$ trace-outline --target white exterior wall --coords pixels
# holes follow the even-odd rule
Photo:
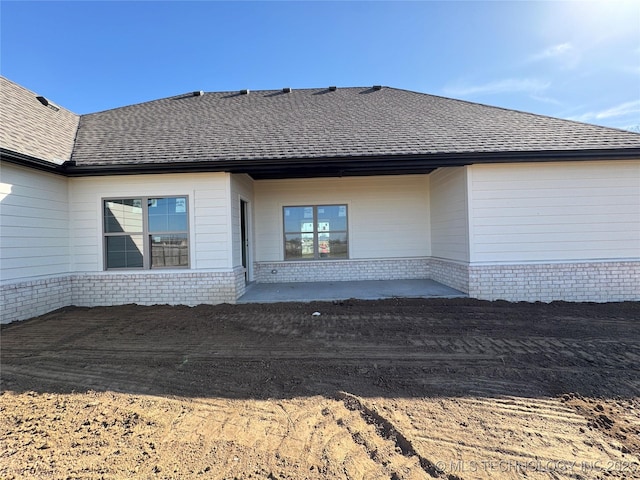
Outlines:
[[[469,240],[467,194],[467,167],[450,167],[438,169],[430,175],[431,225],[432,256],[437,258],[454,260],[464,262],[469,262]]]
[[[611,301],[640,300],[640,161],[579,162],[494,165],[476,165],[469,168],[470,241],[469,296],[490,300],[501,299],[515,301],[551,301],[555,300],[604,302]]]
[[[509,262],[584,261],[610,259],[640,259],[640,161],[539,163],[487,165],[476,165],[469,167],[470,181],[470,230],[471,262]]]
[[[217,173],[87,177],[67,179],[26,169],[3,166],[2,233],[3,260],[0,299],[2,310],[2,323],[33,317],[67,305],[93,306],[129,303],[150,304],[187,304],[234,302],[244,291],[244,271],[232,265],[231,198],[230,174]],[[119,270],[104,271],[103,236],[103,198],[183,195],[188,197],[190,249],[190,269]]]
[[[74,272],[99,272],[104,270],[102,210],[102,202],[104,198],[123,198],[141,196],[165,196],[184,195],[188,197],[190,246],[190,270],[231,270],[231,242],[229,212],[229,175],[222,173],[203,173],[199,174],[181,174],[114,176],[75,178],[70,179],[70,197],[73,208],[71,227],[71,246]]]
[[[247,175],[230,175],[231,187],[231,194],[230,203],[231,219],[232,267],[238,267],[242,266],[241,218],[240,211],[241,200],[248,202],[248,210],[246,219],[249,238],[249,245],[248,260],[250,279],[252,279],[252,270],[250,266],[252,262],[253,253],[252,249],[253,245],[252,236],[252,215],[254,199],[253,187],[254,183],[253,179]]]
[[[256,181],[254,185],[255,199],[254,216],[255,220],[256,262],[282,261],[284,256],[283,223],[283,206],[302,205],[344,204],[348,206],[349,259],[369,259],[415,257],[425,257],[431,254],[429,227],[429,204],[428,177],[424,175],[403,176],[357,177],[310,179],[270,180]]]
[[[70,261],[69,252],[69,219],[68,180],[64,177],[17,166],[3,162],[0,171],[0,233],[2,237],[0,244],[1,282],[20,279],[68,273]]]
[[[256,281],[261,282],[299,282],[428,278],[428,258],[430,254],[429,213],[429,178],[425,175],[331,178],[256,181],[254,185],[255,199]],[[318,205],[346,204],[348,208],[348,229],[349,259],[322,260],[284,261],[283,206]]]
[[[435,280],[464,292],[469,292],[468,270],[469,254],[469,235],[468,198],[467,194],[468,184],[467,167],[447,167],[438,169],[430,174],[431,235],[432,251],[432,258],[430,262],[430,277]]]

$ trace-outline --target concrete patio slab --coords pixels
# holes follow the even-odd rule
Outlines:
[[[256,283],[248,285],[246,293],[236,301],[240,304],[251,303],[302,302],[343,300],[354,298],[368,300],[391,298],[445,298],[468,297],[464,293],[429,279],[411,280],[352,281],[337,282],[281,283],[268,284],[264,283]]]

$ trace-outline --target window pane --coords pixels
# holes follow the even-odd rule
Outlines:
[[[150,198],[148,201],[148,208],[149,232],[187,231],[187,206],[186,197],[176,197],[174,198]]]
[[[112,236],[106,237],[106,258],[107,268],[139,268],[143,267],[143,256],[142,235],[123,235],[121,236]]]
[[[333,232],[329,233],[318,233],[318,245],[319,257],[332,259],[343,258],[348,258],[348,245],[346,232]]]
[[[330,206],[317,206],[317,223],[319,232],[326,231],[334,231],[336,230],[347,231],[347,209],[346,205],[334,205]]]
[[[285,232],[313,232],[313,207],[304,207],[284,207],[284,224]]]
[[[313,233],[303,233],[299,234],[285,234],[285,259],[314,259],[314,238]]]
[[[104,212],[105,232],[109,233],[124,232],[143,232],[143,226],[142,204],[141,199],[124,199],[122,200],[110,200],[104,202]]]
[[[188,236],[185,234],[174,235],[151,235],[151,267],[181,267],[188,266],[189,255],[188,240]]]

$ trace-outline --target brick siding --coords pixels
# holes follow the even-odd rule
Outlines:
[[[640,262],[635,261],[619,262],[604,262],[597,262],[530,264],[475,266],[469,266],[469,297],[489,300],[528,301],[541,301],[546,302],[557,300],[580,302],[597,302],[636,301],[640,300]]]
[[[279,283],[302,282],[374,280],[419,279],[429,278],[429,258],[415,258],[379,259],[355,260],[294,261],[282,262],[259,262],[255,264],[254,274],[257,283]]]
[[[588,302],[640,301],[640,262],[632,261],[495,265],[472,265],[427,257],[403,259],[354,260],[315,262],[275,262],[255,263],[256,280],[262,283],[431,278],[446,285],[468,293],[470,297],[488,300],[529,301],[548,301],[558,300]],[[238,268],[228,272],[106,272],[49,277],[0,285],[1,324],[26,319],[69,305],[86,306],[102,306],[134,303],[143,305],[164,304],[180,304],[187,305],[233,303],[245,292],[244,269]]]
[[[465,293],[469,293],[469,267],[467,263],[458,262],[454,261],[436,258],[431,258],[429,262],[430,268],[430,278],[436,281],[456,289]]]
[[[132,303],[143,305],[166,304],[175,305],[179,304],[192,306],[202,304],[234,303],[245,292],[244,269],[238,268],[231,272],[195,272],[191,271],[164,273],[100,272],[102,273],[69,275],[28,281],[0,286],[0,300],[2,307],[1,324],[34,317],[65,306],[73,305],[86,307],[117,305]]]

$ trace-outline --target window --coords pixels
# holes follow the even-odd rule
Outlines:
[[[292,206],[284,207],[284,260],[327,259],[335,259],[348,258],[348,236],[347,205],[321,205],[319,206]]]
[[[141,197],[139,198],[115,199],[104,200],[104,235],[105,263],[106,269],[140,269],[189,267],[189,250],[187,197]]]

